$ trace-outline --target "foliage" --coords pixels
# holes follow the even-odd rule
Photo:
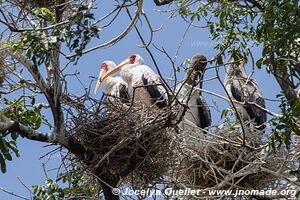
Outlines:
[[[61,30],[62,34],[61,39],[62,37],[62,41],[66,41],[66,43],[68,47],[71,52],[74,51],[76,54],[77,59],[81,56],[82,52],[86,47],[88,45],[92,38],[99,38],[99,33],[100,29],[94,24],[90,21],[95,19],[94,18],[94,13],[90,12],[91,7],[82,5],[78,9],[73,15],[70,20],[72,22],[66,26],[64,30]]]
[[[20,37],[15,41],[11,41],[8,46],[10,48],[15,52],[20,51],[24,51],[25,55],[37,65],[50,65],[51,56],[53,51],[59,51],[60,48],[58,44],[63,43],[67,46],[70,52],[75,52],[74,60],[78,60],[82,53],[82,52],[90,42],[92,38],[99,38],[99,29],[91,22],[94,18],[94,14],[90,12],[91,7],[87,5],[80,5],[79,7],[72,11],[68,17],[69,23],[62,23],[62,25],[55,25],[56,23],[54,15],[50,10],[44,7],[35,10],[34,13],[35,17],[39,20],[41,24],[46,24],[50,27],[53,26],[52,29],[46,27],[36,26],[31,30],[24,29],[24,31]],[[49,29],[46,35],[45,30]]]
[[[6,106],[4,109],[0,110],[0,114],[24,125],[26,125],[36,130],[40,127],[42,122],[43,118],[39,109],[35,108],[30,110],[28,110],[24,104],[25,100],[16,100],[10,101],[4,98],[0,100]],[[17,148],[17,139],[19,135],[18,133],[14,132],[0,130],[1,135],[0,136],[0,160],[1,170],[4,174],[6,171],[6,161],[11,161],[13,152],[19,158],[19,152]]]
[[[299,87],[299,69],[300,45],[299,39],[300,37],[300,6],[298,0],[282,0],[260,1],[234,1],[229,0],[215,1],[208,1],[207,5],[200,2],[199,5],[186,6],[191,1],[176,0],[179,9],[178,13],[186,19],[192,22],[196,20],[208,27],[210,31],[212,40],[218,42],[214,48],[220,52],[216,58],[217,64],[222,64],[227,53],[235,58],[242,58],[246,60],[252,55],[251,51],[251,47],[260,46],[264,47],[260,58],[256,63],[257,68],[261,68],[266,65],[267,72],[271,72],[277,68],[292,81],[293,88]],[[293,106],[289,105],[283,98],[280,107],[282,110],[283,118],[273,120],[273,136],[279,143],[289,145],[292,134],[299,134],[298,126],[293,126],[299,117],[299,101],[294,101]],[[268,66],[272,63],[273,69]],[[249,2],[258,2],[254,4]]]
[[[45,186],[40,186],[36,185],[32,186],[33,188],[34,200],[43,200],[47,199],[52,200],[56,200],[69,198],[76,199],[94,198],[101,199],[101,195],[100,197],[96,185],[93,185],[93,181],[92,181],[82,172],[81,174],[80,170],[76,166],[72,166],[74,167],[71,172],[62,173],[60,176],[60,182],[56,182],[49,178],[46,178],[45,182]]]
[[[278,95],[279,98],[280,96],[281,101],[280,110],[281,108],[282,117],[275,119],[271,120],[271,122],[273,129],[273,135],[271,139],[270,144],[273,150],[275,151],[283,144],[284,144],[288,147],[289,147],[292,141],[292,140],[291,136],[294,134],[299,136],[300,132],[299,127],[296,125],[299,124],[300,110],[300,102],[298,101],[294,103],[293,107],[291,107],[291,106],[282,95]]]

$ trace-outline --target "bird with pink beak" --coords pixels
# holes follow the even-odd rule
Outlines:
[[[121,99],[122,102],[127,103],[129,102],[128,88],[128,84],[120,77],[116,77],[110,76],[105,77],[108,71],[112,70],[116,68],[116,64],[112,61],[106,61],[102,62],[100,71],[99,75],[94,92],[95,96],[96,95],[98,90],[99,90],[101,83],[104,87],[107,95],[111,96],[110,100],[114,99],[112,98],[117,98]]]
[[[162,83],[160,76],[151,69],[151,68],[144,64],[144,60],[141,56],[137,54],[133,54],[126,59],[122,62],[115,68],[108,71],[102,76],[100,80],[103,81],[116,73],[120,71],[121,78],[128,84],[128,88],[129,94],[132,98],[134,95],[134,102],[140,102],[144,105],[150,106],[155,105],[159,108],[163,108],[168,105],[167,98],[167,92],[165,88]]]

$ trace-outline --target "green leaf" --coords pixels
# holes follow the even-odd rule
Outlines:
[[[8,152],[5,154],[4,155],[5,159],[9,161],[13,160],[12,159],[12,157],[10,153]]]
[[[261,69],[263,61],[263,58],[262,58],[258,60],[257,59],[256,66],[260,69]]]
[[[11,133],[11,137],[13,140],[17,140],[17,139],[19,135],[19,134],[15,132],[13,132]]]
[[[217,63],[218,65],[222,65],[224,63],[223,60],[222,56],[218,56],[217,59]]]
[[[4,173],[6,172],[6,164],[4,159],[1,153],[0,154],[0,158],[1,172]]]

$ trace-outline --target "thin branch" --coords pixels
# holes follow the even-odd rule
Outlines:
[[[9,191],[1,187],[0,186],[0,190],[8,194],[16,197],[24,200],[30,200],[30,199],[19,195],[14,193],[14,192]]]
[[[135,14],[132,20],[126,29],[120,34],[118,36],[107,42],[96,46],[86,50],[82,52],[82,56],[83,55],[98,49],[101,48],[105,48],[109,47],[113,45],[125,37],[135,25],[138,20],[140,15],[142,11],[142,5],[143,1],[137,1],[137,8],[135,12]],[[67,59],[71,59],[75,57],[77,55],[75,54],[71,55],[66,56]]]
[[[234,100],[231,101],[234,103],[239,104],[245,106],[245,105],[250,104],[267,113],[270,115],[275,116],[273,117],[279,118],[283,116],[279,114],[278,114],[267,109],[262,107],[259,105],[253,102],[249,102],[245,103],[246,102],[241,102]],[[231,102],[229,98],[226,98],[226,97],[210,91],[204,89],[196,88],[195,89],[208,94],[218,97],[225,100],[229,102]]]

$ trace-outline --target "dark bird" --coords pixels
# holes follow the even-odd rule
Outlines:
[[[178,93],[178,100],[182,103],[188,106],[188,108],[179,126],[185,131],[192,130],[195,128],[199,127],[203,129],[211,125],[211,115],[210,110],[201,93],[196,87],[198,83],[201,89],[202,89],[204,73],[207,65],[207,60],[205,56],[198,54],[191,58],[191,63],[187,71],[187,73],[181,84],[180,84],[175,88]]]
[[[249,122],[250,120],[255,122],[255,125],[259,126],[259,130],[264,128],[263,124],[266,122],[267,118],[266,112],[254,105],[254,104],[258,105],[263,108],[265,108],[265,101],[259,89],[257,82],[253,79],[247,76],[245,69],[245,64],[243,61],[237,62],[232,58],[227,62],[229,63],[227,69],[224,84],[228,93],[229,97],[233,100],[243,103],[243,105],[236,103],[234,105],[240,117],[243,122]]]

